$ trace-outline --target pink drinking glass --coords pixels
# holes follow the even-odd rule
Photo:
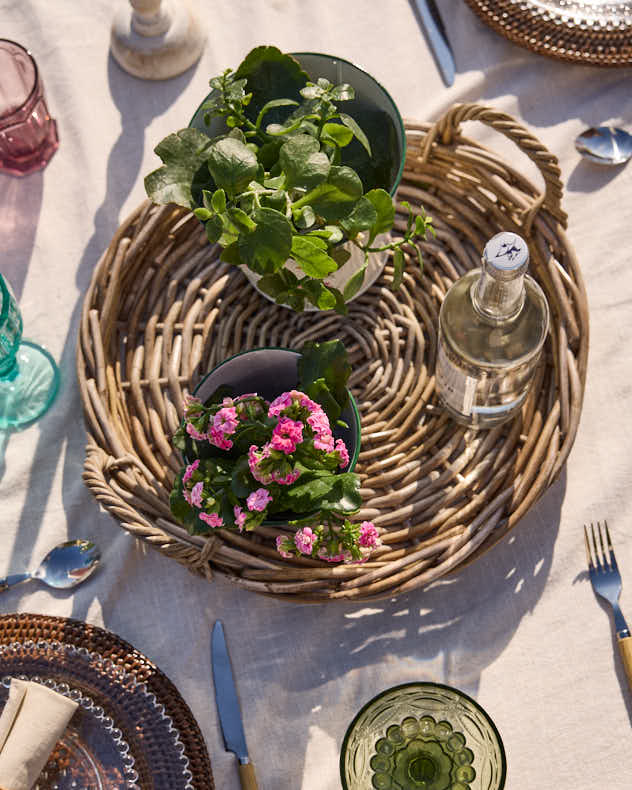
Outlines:
[[[56,151],[59,144],[56,122],[50,117],[44,96],[43,86],[35,60],[30,53],[20,45],[10,40],[0,39],[0,171],[19,176],[26,175],[44,167]]]

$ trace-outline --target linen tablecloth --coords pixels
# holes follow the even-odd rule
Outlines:
[[[508,755],[507,788],[573,790],[597,786],[625,790],[632,786],[632,763],[624,757],[632,715],[632,700],[617,653],[608,610],[596,601],[586,576],[582,523],[608,518],[624,579],[621,604],[632,620],[632,389],[630,371],[632,340],[632,270],[629,264],[629,238],[632,225],[632,165],[608,171],[581,161],[572,140],[585,127],[608,122],[632,126],[631,70],[571,65],[532,54],[492,32],[459,0],[439,0],[458,66],[455,84],[446,90],[408,0],[319,0],[200,0],[196,7],[209,36],[201,61],[180,77],[160,82],[143,81],[123,72],[108,53],[113,4],[104,0],[0,0],[0,34],[30,47],[42,71],[50,111],[58,122],[60,148],[45,170],[22,179],[0,175],[0,267],[19,297],[27,337],[45,343],[62,367],[62,387],[56,403],[42,420],[22,432],[0,435],[0,575],[35,565],[49,548],[68,537],[95,537],[103,549],[103,568],[71,595],[28,582],[0,597],[0,612],[36,612],[80,618],[114,631],[155,661],[177,686],[198,720],[210,752],[217,788],[239,787],[234,757],[222,750],[209,664],[209,628],[218,616],[224,620],[237,678],[251,755],[263,790],[332,790],[339,787],[338,755],[346,727],[363,703],[388,686],[415,680],[434,680],[456,686],[477,699],[497,723]],[[518,118],[559,158],[566,187],[564,206],[569,215],[569,236],[582,266],[590,305],[591,341],[587,386],[579,433],[563,474],[505,541],[463,571],[407,596],[374,604],[297,605],[244,592],[220,578],[208,584],[164,556],[139,544],[97,505],[81,480],[86,437],[75,373],[75,347],[81,304],[95,266],[123,218],[144,199],[143,176],[159,164],[152,149],[165,134],[185,125],[207,90],[209,77],[236,63],[259,43],[273,43],[285,51],[323,51],[362,65],[388,89],[405,117],[432,122],[455,102],[472,101],[490,105]],[[497,151],[515,152],[496,133],[482,128],[476,137]]]

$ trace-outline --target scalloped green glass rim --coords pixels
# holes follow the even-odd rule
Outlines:
[[[383,85],[365,69],[353,62],[341,57],[319,52],[303,51],[305,52],[293,52],[287,53],[300,60],[300,55],[315,57],[319,57],[341,62],[365,74],[383,94],[392,109],[393,115],[393,120],[397,122],[398,131],[402,146],[401,156],[398,171],[389,190],[389,194],[394,197],[401,181],[405,165],[406,152],[407,148],[407,141],[404,123],[400,112],[397,105],[391,95]],[[210,93],[203,98],[191,118],[188,125],[191,127],[193,121],[200,111],[202,106],[207,100],[210,95]]]
[[[479,703],[471,697],[460,690],[446,684],[428,681],[420,681],[401,684],[385,689],[366,703],[357,713],[348,727],[343,740],[339,759],[340,774],[343,790],[356,790],[349,787],[346,781],[344,766],[344,759],[348,742],[354,727],[361,716],[373,705],[385,696],[403,689],[418,688],[436,688],[450,691],[466,700],[479,711],[489,724],[498,742],[502,764],[500,781],[497,790],[503,790],[506,779],[506,755],[503,742],[498,729],[489,715]]]

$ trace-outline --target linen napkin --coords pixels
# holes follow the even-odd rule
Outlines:
[[[38,683],[12,678],[8,698],[0,719],[0,790],[30,790],[35,783],[55,745],[63,733],[77,707],[76,702]]]

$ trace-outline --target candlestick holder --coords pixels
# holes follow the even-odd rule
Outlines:
[[[144,79],[161,80],[177,76],[193,65],[200,58],[206,39],[206,35],[188,0],[126,0],[117,7],[113,21],[111,35],[111,53],[119,65],[130,74]]]

